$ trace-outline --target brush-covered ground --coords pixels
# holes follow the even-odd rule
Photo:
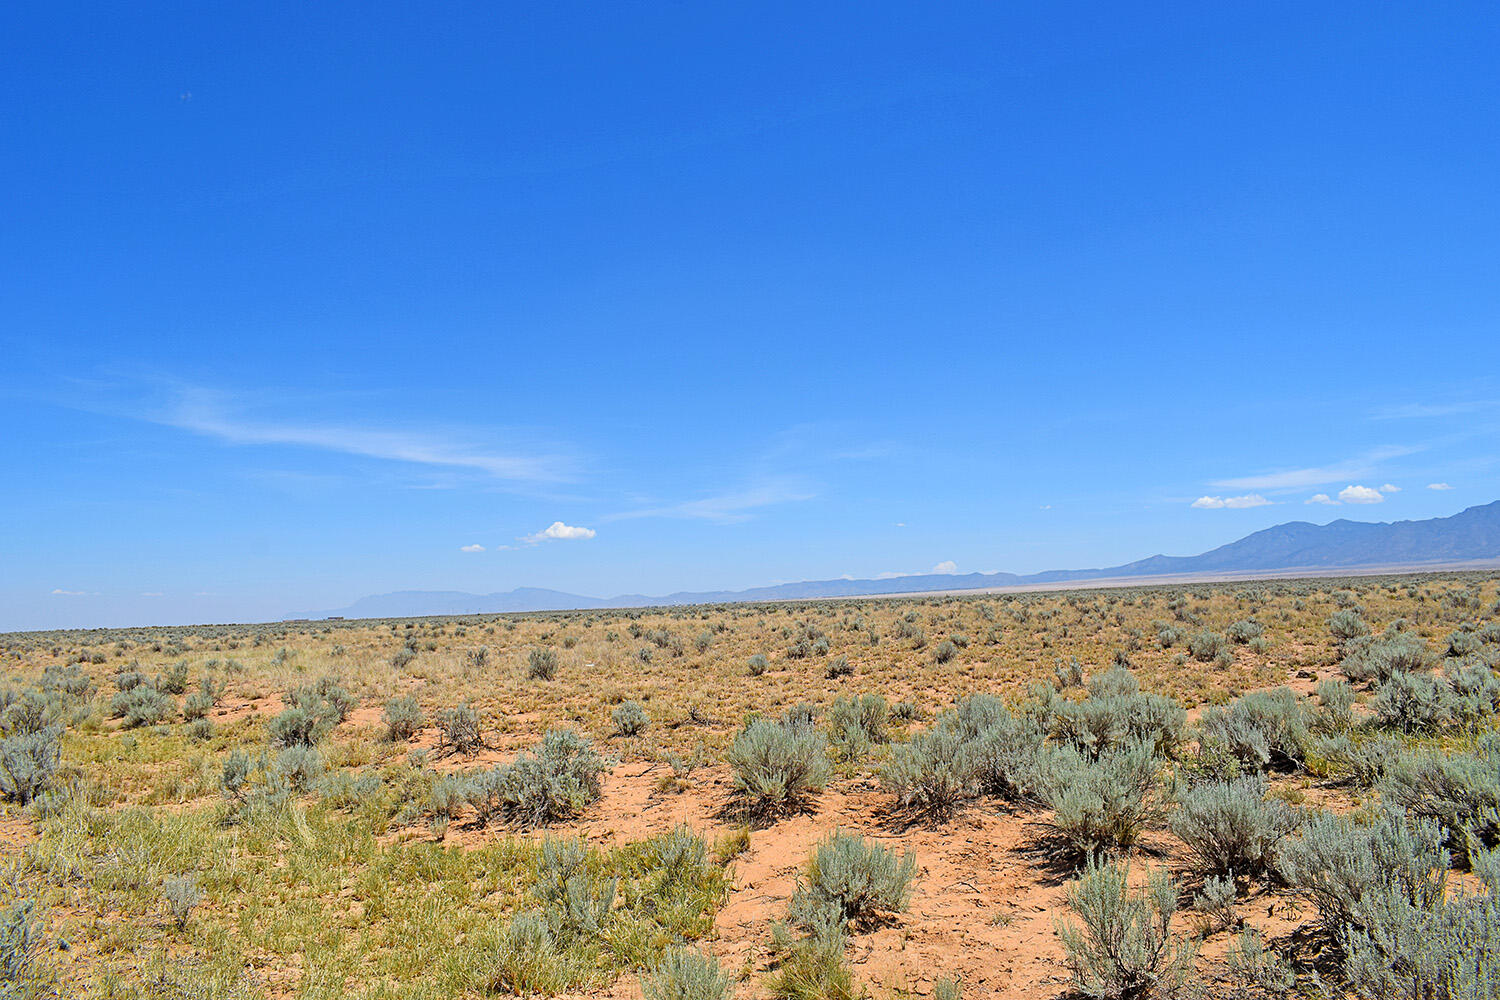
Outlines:
[[[1490,735],[1500,697],[1500,593],[1490,573],[467,617],[26,633],[0,636],[0,996],[422,998],[547,994],[623,997],[966,997],[1342,995],[1500,996],[1500,938],[1489,849],[1500,834],[1500,746]]]

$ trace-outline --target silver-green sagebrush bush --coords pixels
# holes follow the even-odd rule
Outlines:
[[[1053,811],[1052,824],[1071,853],[1078,858],[1092,858],[1102,851],[1132,846],[1158,810],[1155,789],[1161,763],[1149,745],[1142,743],[1091,759],[1070,746],[1045,749],[1039,757],[1037,782],[1041,797]]]
[[[893,921],[909,904],[916,867],[916,858],[911,852],[901,856],[860,836],[835,832],[818,845],[791,901],[790,915],[793,922],[804,927],[812,927],[829,918],[840,921],[862,930]]]
[[[1170,923],[1179,903],[1179,888],[1165,871],[1150,871],[1145,889],[1133,891],[1128,883],[1128,870],[1124,865],[1089,862],[1081,877],[1067,888],[1068,905],[1077,920],[1060,922],[1058,929],[1077,990],[1085,996],[1107,1000],[1140,1000],[1177,995],[1191,980],[1196,952],[1196,943],[1172,933]]]
[[[531,828],[573,817],[601,796],[601,776],[608,767],[590,741],[569,729],[548,730],[534,751],[522,751],[512,763],[469,775],[468,798],[483,823],[498,818],[522,828]]]
[[[716,959],[696,949],[675,948],[667,952],[654,969],[639,978],[644,1000],[727,1000],[734,994],[734,980],[728,973],[721,970]]]
[[[638,701],[629,700],[622,703],[614,709],[611,715],[617,735],[629,737],[637,735],[645,730],[650,724],[650,718],[644,708]]]
[[[756,719],[748,724],[735,738],[725,758],[733,771],[734,790],[742,808],[754,817],[767,818],[805,808],[813,795],[825,787],[830,771],[824,734],[811,725],[792,720],[775,721]]]
[[[395,698],[389,701],[383,710],[382,719],[386,729],[386,739],[391,742],[404,742],[410,740],[425,724],[425,716],[416,699],[409,695]]]
[[[1265,800],[1265,781],[1258,774],[1231,781],[1212,781],[1199,783],[1180,795],[1176,809],[1169,818],[1170,829],[1187,845],[1196,871],[1205,876],[1234,876],[1247,879],[1262,874],[1273,864],[1278,846],[1301,825],[1302,816],[1282,800]]]
[[[0,797],[26,805],[47,788],[60,766],[62,727],[48,726],[38,730],[18,733],[0,739]]]

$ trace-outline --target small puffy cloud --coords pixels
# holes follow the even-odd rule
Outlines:
[[[467,553],[475,553],[485,551],[485,546],[476,543],[462,546],[459,551]]]
[[[1350,485],[1339,491],[1338,498],[1341,502],[1353,504],[1369,504],[1380,503],[1384,501],[1384,495],[1378,490],[1361,485]]]
[[[1446,482],[1436,482],[1428,484],[1426,488],[1430,490],[1441,491],[1446,491],[1454,488]]]
[[[1401,487],[1388,483],[1386,483],[1378,488],[1379,492],[1385,494],[1392,494],[1401,492]]]
[[[79,590],[71,590],[59,588],[55,588],[50,593],[55,596],[87,596],[87,592]]]
[[[522,540],[529,544],[536,544],[548,541],[593,539],[596,535],[596,530],[578,526],[570,526],[561,521],[556,521],[544,529],[526,537]]]
[[[949,575],[956,574],[958,571],[956,564],[953,560],[945,560],[937,564],[932,568],[931,573],[941,575]]]
[[[1225,497],[1217,496],[1203,496],[1192,502],[1191,507],[1198,509],[1244,509],[1268,505],[1272,502],[1261,495],[1252,493],[1246,495]]]
[[[1337,505],[1339,501],[1332,499],[1327,493],[1317,493],[1303,502],[1306,504]]]

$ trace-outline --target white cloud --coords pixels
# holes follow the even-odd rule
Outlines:
[[[1408,446],[1389,446],[1373,450],[1361,456],[1328,466],[1303,468],[1214,481],[1210,485],[1230,489],[1262,490],[1267,489],[1293,489],[1320,485],[1370,475],[1376,465],[1383,461],[1415,453],[1422,449]]]
[[[77,590],[72,590],[56,588],[51,591],[51,595],[60,596],[87,596],[88,592]]]
[[[568,525],[561,521],[556,521],[540,531],[520,539],[528,544],[536,544],[547,541],[572,540],[582,540],[591,539],[596,536],[596,531],[590,528]]]
[[[291,445],[403,463],[477,471],[497,479],[522,482],[560,482],[570,478],[567,463],[556,457],[502,453],[485,447],[425,433],[368,428],[338,424],[294,423],[252,420],[235,415],[218,394],[194,386],[181,390],[174,404],[164,413],[151,418],[156,422],[238,445]]]
[[[1379,490],[1360,485],[1350,485],[1339,491],[1338,498],[1341,502],[1353,504],[1369,504],[1380,503],[1384,501],[1384,497]]]
[[[1272,502],[1261,495],[1252,493],[1246,495],[1225,497],[1219,496],[1202,496],[1192,502],[1191,507],[1199,509],[1244,509],[1268,505]]]
[[[1303,502],[1307,504],[1338,505],[1338,501],[1334,500],[1327,493],[1317,493]]]
[[[1386,483],[1378,488],[1379,492],[1386,494],[1392,494],[1401,492],[1401,487],[1388,483]]]
[[[946,560],[940,562],[933,566],[930,573],[940,575],[950,575],[955,574],[959,571],[954,560]]]
[[[1430,490],[1441,491],[1446,491],[1454,488],[1446,482],[1436,482],[1428,484],[1426,488]]]
[[[485,546],[475,543],[477,544],[472,544],[461,546],[460,551],[467,553],[485,552]]]
[[[147,598],[156,598],[165,596],[164,592],[142,592],[140,596]]]
[[[769,505],[810,500],[816,495],[787,481],[779,481],[716,496],[662,506],[620,512],[604,517],[606,521],[654,517],[695,519],[726,523],[741,522],[750,519],[752,510]]]

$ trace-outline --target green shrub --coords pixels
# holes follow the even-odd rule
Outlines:
[[[650,722],[649,716],[639,702],[631,700],[622,703],[614,709],[611,716],[615,727],[616,734],[629,737],[637,735],[646,729]]]
[[[949,639],[943,639],[934,649],[934,659],[937,664],[944,664],[954,659],[958,652],[958,648],[956,644]]]
[[[857,743],[863,745],[885,743],[888,739],[889,706],[884,697],[872,692],[852,698],[838,697],[829,710],[829,721],[834,740],[841,743]]]
[[[1145,891],[1132,891],[1128,884],[1128,872],[1124,866],[1090,862],[1082,876],[1068,887],[1068,904],[1077,922],[1060,922],[1058,929],[1077,990],[1084,996],[1117,1000],[1173,996],[1191,978],[1197,949],[1192,942],[1173,935],[1169,924],[1178,907],[1179,889],[1165,871],[1150,871]]]
[[[205,718],[209,710],[213,705],[213,700],[211,696],[199,692],[195,692],[184,699],[183,712],[184,720],[190,722],[200,720]]]
[[[649,973],[639,977],[643,1000],[727,1000],[734,994],[733,979],[729,973],[721,971],[717,960],[695,949],[673,948],[666,953],[658,964]]]
[[[1295,769],[1302,765],[1310,738],[1302,704],[1294,692],[1284,687],[1269,691],[1251,692],[1234,701],[1227,709],[1215,707],[1205,710],[1201,719],[1202,743],[1222,746],[1247,765],[1257,769]]]
[[[461,703],[454,708],[438,711],[436,721],[439,731],[439,747],[470,756],[484,746],[479,717],[475,710],[466,703]]]
[[[335,725],[334,715],[303,705],[293,705],[277,715],[267,725],[268,735],[273,745],[279,747],[290,747],[294,746],[311,747],[317,745]]]
[[[810,725],[757,719],[746,726],[734,739],[725,758],[734,772],[734,792],[742,807],[751,815],[765,818],[805,808],[812,794],[823,790],[829,774],[825,735]]]
[[[497,817],[522,828],[531,828],[573,817],[599,798],[601,791],[600,779],[607,767],[590,742],[568,728],[547,731],[538,747],[532,752],[522,751],[513,762],[471,775],[469,797],[483,823]]]
[[[60,765],[62,728],[54,726],[31,732],[22,732],[0,739],[0,797],[26,805],[49,786]]]
[[[1446,755],[1430,752],[1403,754],[1388,766],[1380,787],[1383,799],[1416,816],[1439,823],[1445,833],[1445,844],[1461,864],[1468,865],[1480,849],[1500,844],[1500,750],[1488,742],[1477,755],[1463,754]]]
[[[203,892],[190,876],[175,876],[165,880],[162,887],[162,897],[179,932],[185,928],[192,909],[202,902],[205,897]]]
[[[979,793],[973,748],[955,726],[936,725],[905,743],[894,746],[882,773],[883,784],[896,796],[897,807],[929,819],[939,819],[951,814],[959,803]]]
[[[1232,643],[1244,645],[1263,636],[1264,630],[1263,626],[1252,618],[1233,622],[1226,630],[1226,636]]]
[[[46,995],[35,991],[40,984],[40,958],[44,945],[40,922],[34,918],[34,903],[23,899],[0,912],[0,997],[17,999]]]
[[[772,996],[778,1000],[861,1000],[863,994],[855,988],[852,971],[845,958],[846,932],[839,922],[829,922],[799,938],[793,938],[781,927],[773,928],[773,946],[778,956],[777,967],[766,983]]]
[[[1132,846],[1155,812],[1154,791],[1160,763],[1149,746],[1143,744],[1109,752],[1091,760],[1071,747],[1045,749],[1038,758],[1037,781],[1041,798],[1053,811],[1052,823],[1074,856],[1089,858],[1104,850]]]
[[[122,719],[122,724],[126,728],[154,725],[166,720],[174,713],[175,707],[171,700],[152,687],[141,684],[114,696],[111,703],[112,714]]]
[[[1347,643],[1340,668],[1351,681],[1373,680],[1382,684],[1396,674],[1429,672],[1433,665],[1431,655],[1421,638],[1405,631],[1390,631],[1379,637],[1360,637]]]
[[[157,689],[166,694],[182,694],[186,691],[188,672],[188,665],[186,661],[180,661],[165,668],[162,674],[157,677],[156,684]]]
[[[560,947],[545,919],[537,913],[523,912],[514,916],[501,929],[483,965],[482,985],[490,992],[524,996],[536,994],[551,996],[570,990],[581,990],[596,978],[597,972],[591,957],[574,949]]]
[[[532,679],[536,679],[550,681],[555,677],[558,666],[558,659],[556,651],[549,647],[534,647],[528,653],[528,676]]]
[[[1192,857],[1194,870],[1205,876],[1233,876],[1247,878],[1264,873],[1273,862],[1278,845],[1301,825],[1301,816],[1281,800],[1265,800],[1265,780],[1258,775],[1232,781],[1200,783],[1181,795],[1176,809],[1169,818],[1169,827],[1186,845]]]
[[[814,928],[827,918],[845,922],[858,929],[865,930],[893,921],[895,915],[905,911],[909,903],[916,860],[911,852],[899,857],[893,852],[860,836],[835,832],[817,846],[808,866],[805,881],[800,881],[790,903],[790,918],[801,927]]]
[[[1188,645],[1189,651],[1194,658],[1202,662],[1212,662],[1221,655],[1228,652],[1228,644],[1222,635],[1206,630],[1202,630],[1192,637]]]
[[[1346,681],[1335,679],[1319,682],[1315,690],[1321,708],[1316,721],[1319,728],[1327,732],[1345,733],[1351,730],[1354,724],[1352,709],[1355,699],[1354,691]]]
[[[317,783],[322,776],[325,768],[323,757],[317,750],[309,746],[298,744],[293,744],[284,748],[277,756],[275,762],[275,775],[286,782],[294,790],[301,793],[309,792]]]
[[[1380,684],[1372,705],[1377,716],[1384,725],[1399,729],[1403,732],[1427,732],[1439,729],[1455,721],[1456,700],[1447,682],[1428,673],[1410,673],[1396,672]]]
[[[752,676],[759,676],[764,674],[768,667],[768,659],[762,654],[755,654],[748,658],[747,665],[748,673]]]
[[[835,679],[850,676],[855,672],[847,657],[842,655],[829,660],[825,668],[825,679]]]
[[[335,725],[346,720],[349,714],[358,705],[358,700],[346,690],[337,678],[324,675],[312,684],[289,690],[283,699],[288,706],[299,706],[314,714],[326,716],[332,720]]]
[[[391,742],[407,742],[425,725],[425,716],[414,696],[407,695],[391,699],[383,709],[382,720],[386,729],[386,739]]]
[[[1273,861],[1277,875],[1291,891],[1316,905],[1319,922],[1330,937],[1336,938],[1349,929],[1369,928],[1381,901],[1376,898],[1383,884],[1396,885],[1416,904],[1425,909],[1444,892],[1444,883],[1450,860],[1443,846],[1444,832],[1437,823],[1385,809],[1368,822],[1320,812],[1305,824],[1300,836],[1283,841]]]
[[[1335,612],[1328,620],[1328,627],[1332,636],[1341,647],[1347,644],[1350,640],[1369,635],[1370,631],[1369,627],[1357,611],[1350,609],[1344,609]]]

